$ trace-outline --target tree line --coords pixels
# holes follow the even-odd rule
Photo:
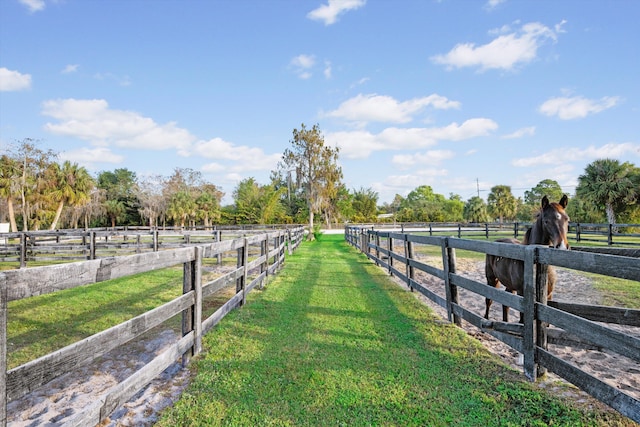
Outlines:
[[[57,162],[57,152],[41,149],[35,140],[27,139],[17,142],[5,153],[0,156],[0,222],[10,222],[11,231],[126,225],[173,226],[308,223],[311,230],[323,224],[393,221],[404,222],[458,222],[531,221],[544,194],[552,200],[559,200],[564,193],[560,185],[552,179],[545,179],[524,193],[524,198],[516,198],[507,184],[492,187],[486,201],[477,195],[465,201],[457,193],[446,196],[436,193],[427,185],[420,185],[404,196],[397,194],[391,203],[378,204],[378,194],[370,188],[349,189],[345,186],[339,161],[339,149],[327,146],[318,125],[308,128],[304,124],[294,130],[289,144],[267,184],[258,183],[253,177],[240,181],[232,193],[233,202],[225,207],[221,203],[224,194],[218,186],[205,180],[201,172],[186,168],[177,168],[168,176],[158,175],[139,177],[134,172],[124,168],[100,172],[93,176],[83,167],[69,161]],[[586,223],[640,223],[640,168],[628,162],[622,163],[612,159],[600,159],[588,164],[580,178],[567,210],[572,221]]]

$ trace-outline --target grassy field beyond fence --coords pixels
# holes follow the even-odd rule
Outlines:
[[[395,425],[400,426],[565,426],[635,425],[612,411],[601,412],[563,400],[525,381],[523,374],[507,367],[461,330],[439,319],[409,292],[392,282],[388,275],[344,242],[342,235],[323,235],[320,242],[304,243],[295,254],[287,258],[286,267],[263,291],[249,294],[245,307],[233,312],[204,338],[204,352],[193,361],[194,378],[177,403],[163,414],[158,426],[270,425],[281,426]]]

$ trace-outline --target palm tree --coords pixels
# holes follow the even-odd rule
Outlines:
[[[181,227],[185,227],[185,222],[190,218],[195,216],[196,208],[196,203],[191,194],[186,191],[180,191],[175,193],[171,199],[167,212],[168,217],[174,220],[174,223],[179,221]]]
[[[576,189],[576,194],[584,200],[597,205],[604,205],[607,218],[610,224],[616,224],[616,210],[622,210],[629,204],[634,203],[640,196],[640,190],[636,181],[637,169],[630,163],[626,162],[622,164],[617,160],[611,159],[598,159],[585,167],[585,173],[578,178],[579,183]]]
[[[487,206],[483,199],[477,196],[473,196],[465,205],[464,208],[464,218],[468,221],[474,223],[482,223],[487,221],[488,217]]]
[[[6,155],[2,155],[0,158],[0,196],[6,200],[12,232],[17,232],[17,225],[15,217],[14,204],[13,206],[14,195],[18,194],[19,190],[17,183],[20,175],[20,170],[18,162],[14,159]]]
[[[53,163],[50,170],[52,175],[50,183],[54,188],[50,195],[58,204],[55,215],[50,227],[51,230],[55,230],[65,204],[72,206],[81,205],[89,201],[89,196],[90,192],[93,187],[93,180],[85,168],[79,167],[77,163],[72,163],[66,160],[61,167],[58,163]]]
[[[516,215],[517,202],[511,191],[511,187],[504,185],[499,185],[492,187],[491,191],[488,196],[488,204],[490,212],[494,215],[498,216],[501,224],[504,218],[512,218]]]
[[[107,214],[111,221],[111,225],[114,229],[117,221],[122,219],[126,212],[126,208],[124,204],[121,200],[110,199],[104,202],[104,207]]]

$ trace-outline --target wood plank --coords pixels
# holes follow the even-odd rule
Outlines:
[[[547,306],[540,304],[536,304],[539,320],[549,323],[576,335],[597,345],[615,352],[639,362],[640,362],[640,339],[619,332],[575,315]]]
[[[243,274],[245,268],[241,267],[234,270],[203,285],[203,297],[209,296],[212,294],[233,284],[235,285],[235,281]]]
[[[548,328],[547,333],[548,343],[556,345],[565,346],[569,346],[574,348],[583,349],[602,351],[603,348],[594,344],[589,341],[583,339],[578,336],[571,334],[561,329],[552,328]]]
[[[522,354],[523,342],[522,337],[512,334],[510,330],[508,333],[493,329],[483,329],[483,332],[492,336],[511,347]],[[454,313],[466,321],[478,327],[484,323],[487,320],[457,304],[453,304],[452,307]]]
[[[540,247],[539,252],[539,262],[545,264],[549,264],[572,269],[611,276],[631,280],[640,281],[640,263],[635,260],[628,257],[587,252],[567,251]]]
[[[253,279],[251,281],[246,287],[246,293],[248,293],[263,280],[266,278],[266,272],[263,272]]]
[[[529,245],[520,245],[505,243],[463,239],[450,237],[448,240],[450,246],[454,248],[468,250],[509,258],[523,260],[525,259],[525,250]]]
[[[446,299],[435,293],[423,286],[420,282],[410,279],[410,287],[416,290],[426,297],[442,307],[446,309],[447,307],[447,303]]]
[[[232,297],[224,304],[216,310],[213,314],[203,321],[202,328],[204,335],[212,328],[220,322],[230,311],[239,306],[242,301],[242,292],[240,291]]]
[[[523,311],[523,297],[507,292],[503,289],[498,289],[457,274],[451,276],[453,284],[478,294],[479,298],[488,298],[503,305],[507,305],[519,311]]]
[[[0,274],[5,275],[8,285],[8,301],[16,300],[33,296],[55,292],[61,290],[131,275],[169,267],[186,262],[192,261],[194,257],[194,247],[173,250],[106,258],[94,260],[49,266],[36,267],[25,269],[7,270]]]
[[[640,310],[627,308],[592,305],[579,304],[554,301],[548,301],[548,305],[558,309],[584,318],[592,321],[639,327],[640,327]]]
[[[79,366],[83,366],[87,364],[111,350],[129,341],[178,314],[183,310],[193,305],[195,301],[193,292],[183,295],[154,309],[120,324],[22,365],[11,370],[7,374],[8,400],[12,401],[30,392]]]
[[[570,382],[597,399],[605,403],[625,416],[637,422],[640,422],[640,401],[609,385],[585,372],[565,361],[542,349],[538,348],[537,350],[539,362],[552,371]]]
[[[444,281],[445,274],[443,269],[439,269],[422,262],[418,261],[414,259],[409,259],[409,266],[419,270],[436,277]]]
[[[407,234],[407,240],[415,243],[422,244],[437,246],[441,246],[441,241],[444,237],[437,237],[421,235],[411,234]]]

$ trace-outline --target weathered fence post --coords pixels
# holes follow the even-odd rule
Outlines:
[[[96,259],[96,234],[95,230],[90,232],[89,253],[89,259],[91,260]]]
[[[26,267],[27,242],[27,238],[26,233],[22,232],[20,235],[20,268],[22,268]]]
[[[152,231],[152,236],[153,244],[152,242],[153,248],[153,252],[157,252],[159,249],[159,231],[157,227]]]
[[[243,271],[241,276],[236,279],[236,293],[241,292],[243,293],[240,305],[244,305],[245,301],[245,295],[244,291],[246,282],[247,272],[248,245],[246,238],[243,238],[243,246],[237,249],[237,268],[243,267]]]
[[[6,278],[4,275],[0,275],[0,427],[6,427],[7,417],[7,298],[8,300]]]
[[[462,227],[460,223],[459,222],[457,226],[458,230],[458,238],[461,238],[462,236]]]
[[[486,239],[489,239],[489,227],[488,223],[485,223],[485,233]]]
[[[451,283],[450,274],[456,274],[456,257],[455,248],[449,247],[449,238],[443,238],[441,243],[443,263],[445,279],[445,289],[447,304],[447,310],[448,320],[458,326],[461,326],[461,318],[453,313],[453,304],[458,304],[458,296],[457,287]]]
[[[542,264],[536,264],[536,280],[535,284],[536,290],[536,303],[547,305],[548,295],[548,288],[547,284],[548,278],[548,265]],[[546,350],[548,349],[547,334],[547,324],[538,320],[536,315],[535,323],[536,321],[536,346]],[[544,367],[540,366],[536,357],[537,377],[541,377],[545,375],[547,371]],[[538,256],[538,250],[536,247],[536,259]]]
[[[182,356],[182,362],[183,366],[187,365],[191,356],[194,356],[201,351],[202,325],[202,291],[201,274],[203,247],[196,246],[194,249],[194,260],[183,264],[183,294],[194,291],[194,305],[186,309],[182,313],[182,337],[193,331],[194,333],[194,342],[193,347]]]
[[[380,265],[379,261],[380,257],[380,249],[379,251],[380,245],[380,237],[379,233],[375,233],[375,247],[376,265],[378,266]]]
[[[608,232],[607,241],[609,246],[613,245],[613,224],[609,223],[608,226]]]
[[[264,239],[260,243],[260,256],[265,258],[265,261],[261,265],[260,270],[260,274],[265,273],[265,277],[260,283],[259,288],[262,289],[265,281],[268,279],[269,271],[269,265],[268,250],[269,252],[268,244],[269,238],[268,234],[264,234]]]
[[[537,248],[533,245],[525,245],[524,269],[523,286],[523,313],[520,315],[523,320],[523,340],[522,347],[524,359],[524,364],[523,366],[525,377],[531,381],[536,381],[536,372],[535,347],[536,343],[535,336],[535,331],[536,327],[534,309],[535,311],[536,294],[534,274],[535,258],[537,255]]]
[[[388,261],[388,271],[390,275],[392,275],[393,259],[392,255],[393,247],[393,240],[390,234],[390,232],[388,238],[387,244],[388,242]]]
[[[576,241],[580,243],[581,237],[580,223],[577,223],[576,226]]]
[[[408,240],[408,234],[404,233],[404,247],[405,251],[406,267],[407,285],[412,293],[414,290],[411,282],[414,278],[414,267],[411,266],[410,262],[413,258],[413,242]]]

